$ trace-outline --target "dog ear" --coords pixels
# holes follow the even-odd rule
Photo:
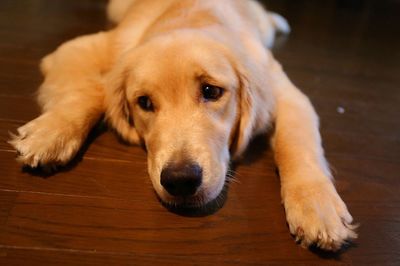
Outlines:
[[[254,105],[254,96],[250,88],[249,82],[246,76],[241,73],[240,72],[239,77],[240,86],[237,94],[238,104],[238,121],[236,125],[233,141],[231,145],[231,151],[233,158],[237,158],[243,153],[247,146],[253,134],[253,130],[255,122],[255,117],[256,117]]]
[[[272,94],[262,72],[262,68],[251,64],[247,64],[246,67],[237,66],[237,71],[239,79],[239,89],[237,94],[238,102],[238,118],[234,135],[231,147],[231,153],[234,159],[237,159],[243,154],[252,138],[256,135],[266,131],[268,128],[271,116],[271,111],[273,108],[273,102]]]
[[[139,144],[139,137],[134,127],[133,119],[130,110],[129,103],[126,96],[126,82],[128,74],[127,67],[124,67],[124,65],[121,61],[108,75],[106,79],[105,93],[106,119],[109,123],[125,141],[127,141],[133,144]]]

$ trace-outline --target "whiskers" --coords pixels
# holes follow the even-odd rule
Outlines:
[[[235,183],[239,184],[241,183],[239,179],[237,178],[238,174],[233,170],[232,169],[228,169],[226,176],[226,183],[230,184],[231,183]]]

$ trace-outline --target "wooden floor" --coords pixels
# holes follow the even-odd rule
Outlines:
[[[119,143],[115,136],[100,126],[94,133],[84,151],[71,167],[52,176],[44,177],[39,173],[24,171],[15,161],[15,153],[7,143],[8,133],[38,115],[39,111],[34,99],[34,93],[41,80],[38,68],[39,59],[65,41],[78,35],[95,32],[107,27],[104,11],[105,2],[97,0],[0,0],[0,265],[53,265],[58,264],[95,265],[257,265],[400,265],[400,19],[400,1],[325,0],[266,1],[270,7],[287,17],[294,31],[288,38],[280,38],[274,52],[292,79],[312,100],[321,118],[321,129],[327,156],[335,170],[337,188],[347,204],[356,221],[360,223],[359,239],[347,249],[337,254],[324,253],[316,250],[305,250],[295,244],[287,229],[284,212],[280,202],[279,182],[267,142],[261,138],[250,148],[247,159],[236,167],[238,182],[230,185],[224,206],[210,215],[184,216],[167,211],[158,201],[152,189],[147,173],[145,152],[137,147],[129,147]]]

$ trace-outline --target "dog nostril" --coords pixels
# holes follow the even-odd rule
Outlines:
[[[160,179],[162,185],[168,193],[174,196],[189,196],[195,194],[202,181],[202,168],[198,164],[192,163],[179,163],[177,164],[169,164],[162,170]]]

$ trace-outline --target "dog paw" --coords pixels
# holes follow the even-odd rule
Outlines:
[[[296,242],[300,244],[304,247],[308,247],[314,245],[324,250],[333,251],[337,251],[345,244],[353,239],[357,238],[357,234],[355,233],[356,225],[352,225],[353,218],[348,211],[346,206],[336,191],[332,183],[329,181],[325,183],[299,184],[291,186],[287,186],[283,192],[286,216],[290,231],[296,237]]]
[[[64,165],[73,158],[81,146],[82,138],[78,131],[72,124],[67,122],[52,114],[44,114],[34,120],[17,129],[17,134],[15,135],[10,133],[11,137],[10,144],[14,147],[17,152],[17,160],[24,165],[34,168],[40,166],[45,167],[51,165]]]

